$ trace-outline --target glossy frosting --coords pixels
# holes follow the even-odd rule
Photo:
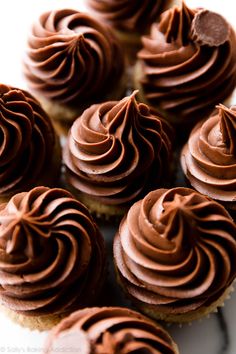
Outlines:
[[[102,238],[93,220],[84,206],[73,198],[67,191],[60,189],[51,189],[44,187],[36,187],[30,191],[17,194],[6,204],[1,204],[0,209],[0,301],[2,305],[14,311],[30,316],[38,316],[48,314],[62,314],[77,308],[84,307],[96,300],[104,278],[104,246]]]
[[[67,145],[64,151],[64,161],[67,168],[66,176],[67,182],[77,190],[99,199],[106,204],[123,204],[131,201],[148,190],[163,183],[163,178],[168,179],[168,172],[170,157],[171,144],[160,120],[152,114],[147,106],[136,101],[136,92],[120,101],[107,102],[100,105],[94,105],[89,108],[74,122],[69,135]]]
[[[29,38],[27,55],[25,59],[24,71],[30,87],[34,91],[46,98],[51,100],[55,100],[61,103],[84,103],[84,100],[91,100],[96,101],[111,91],[114,87],[118,85],[123,69],[123,58],[119,44],[113,35],[110,29],[104,26],[88,15],[74,10],[65,9],[44,13],[33,26]]]
[[[56,348],[69,348],[73,347],[74,352],[80,352],[84,354],[126,354],[137,353],[160,354],[173,354],[178,353],[177,347],[167,332],[160,326],[138,313],[125,308],[113,307],[106,307],[102,308],[94,308],[86,309],[75,312],[61,322],[50,334],[44,349],[44,353],[55,353]]]
[[[220,202],[226,203],[230,208],[230,205],[236,209],[236,108],[233,107],[230,109],[222,105],[219,105],[216,112],[208,119],[197,124],[190,135],[188,142],[183,148],[181,156],[182,167],[187,178],[193,187],[200,192],[207,195]]]
[[[183,2],[181,7],[173,7],[162,14],[160,22],[152,25],[150,36],[142,37],[143,48],[138,55],[140,62],[142,75],[140,81],[145,97],[150,104],[157,107],[165,116],[176,124],[183,122],[192,126],[198,120],[211,112],[217,103],[221,102],[231,94],[235,86],[236,80],[236,45],[235,34],[231,26],[221,16],[206,10],[191,10]],[[216,36],[220,31],[222,35]]]
[[[32,97],[28,92],[8,86],[0,84],[0,194],[2,197],[11,195],[19,191],[30,189],[33,185],[37,184],[45,172],[45,167],[51,163],[53,151],[55,143],[55,136],[53,128],[49,118],[43,110],[37,100]]]
[[[156,20],[162,4],[163,0],[144,0],[140,1],[120,0],[87,0],[88,5],[94,10],[100,14],[106,22],[110,24],[116,28],[123,31],[130,31],[143,32]]]
[[[135,303],[143,309],[151,307],[155,313],[174,315],[189,313],[209,305],[221,296],[225,289],[229,287],[236,275],[236,227],[226,210],[219,204],[193,190],[185,188],[175,188],[171,190],[161,189],[151,192],[143,199],[133,205],[121,223],[114,242],[114,252],[115,262],[124,287]]]

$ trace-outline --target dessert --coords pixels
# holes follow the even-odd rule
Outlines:
[[[183,126],[186,133],[199,120],[211,113],[215,105],[229,97],[235,87],[236,81],[236,45],[235,32],[228,22],[220,15],[205,9],[190,9],[183,1],[181,6],[176,6],[164,12],[161,16],[160,22],[152,24],[150,35],[142,38],[143,47],[138,54],[138,60],[135,71],[135,87],[140,89],[140,99],[155,107],[164,117],[177,126]]]
[[[55,134],[49,118],[42,108],[37,100],[27,92],[7,85],[0,84],[0,127],[1,137],[0,160],[0,202],[7,201],[13,195],[18,192],[28,190],[34,186],[42,184],[50,186],[56,183],[60,175],[61,161],[61,151],[58,139]]]
[[[165,126],[158,117],[151,113],[149,107],[135,100],[136,92],[120,101],[110,101],[97,105],[93,105],[82,114],[73,124],[63,153],[64,163],[66,167],[65,179],[67,187],[93,212],[98,216],[110,217],[124,214],[128,206],[136,199],[143,195],[148,191],[167,182],[169,178],[169,170],[171,158],[171,144]]]
[[[98,102],[105,99],[119,99],[124,93],[124,86],[123,77],[124,63],[122,50],[117,40],[109,27],[101,24],[94,18],[84,13],[68,9],[62,9],[49,12],[42,14],[37,22],[34,23],[31,33],[29,37],[27,54],[24,60],[24,73],[30,88],[40,99],[50,116],[58,122],[70,122],[80,114],[92,103]]]
[[[213,311],[222,304],[232,289],[232,284],[236,275],[236,226],[227,211],[223,206],[207,197],[191,189],[178,187],[169,190],[161,189],[150,192],[144,199],[139,201],[132,206],[127,214],[123,219],[114,241],[114,258],[119,282],[136,307],[146,314],[153,318],[173,322],[188,322],[202,317]]]
[[[62,189],[37,187],[30,191],[17,194],[6,204],[0,204],[0,299],[1,309],[12,319],[23,326],[32,329],[44,330],[50,328],[72,311],[88,306],[97,301],[103,283],[105,269],[104,246],[103,240],[97,227],[85,206],[73,198],[70,193]]]
[[[181,153],[181,162],[182,168],[188,182],[193,188],[202,193],[223,204],[235,219],[236,217],[236,107],[228,108],[222,105],[217,106],[217,111],[206,120],[198,123],[191,133],[188,140]]]
[[[145,0],[141,2],[135,2],[128,0],[104,0],[100,1],[92,0],[86,0],[88,6],[98,13],[103,19],[107,23],[117,29],[128,34],[133,32],[141,34],[146,31],[157,18],[161,8],[163,4],[163,0],[159,0],[155,1],[151,0]]]
[[[105,0],[101,1],[93,0],[86,0],[88,6],[106,23],[112,26],[115,30],[118,37],[121,41],[132,63],[135,60],[136,52],[140,49],[141,45],[140,36],[143,34],[148,32],[152,23],[156,21],[163,8],[163,4],[171,1],[156,0],[158,1],[148,0],[139,1],[121,0]]]
[[[116,307],[105,307],[101,308],[89,308],[75,312],[61,322],[57,327],[52,330],[47,339],[46,344],[43,352],[49,354],[55,353],[60,348],[64,348],[65,352],[73,348],[74,352],[79,352],[85,354],[90,354],[94,353],[98,354],[131,353],[148,353],[152,354],[156,353],[165,354],[177,354],[178,350],[177,346],[167,332],[159,325],[136,312],[126,308]]]

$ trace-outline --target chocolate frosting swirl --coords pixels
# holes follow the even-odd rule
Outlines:
[[[110,24],[118,30],[127,31],[145,32],[156,19],[160,10],[163,0],[159,0],[155,1],[151,0],[136,1],[124,0],[104,0],[100,1],[94,0],[87,0],[88,5],[94,10],[99,13],[106,22]]]
[[[30,191],[17,194],[6,204],[0,205],[0,301],[5,307],[28,316],[39,316],[49,314],[62,314],[77,308],[87,306],[96,298],[104,277],[104,244],[101,236],[87,209],[66,191],[61,189],[51,189],[44,187],[36,187]]]
[[[42,14],[37,22],[33,25],[31,34],[29,38],[27,55],[25,59],[24,71],[30,87],[34,91],[46,98],[51,100],[55,100],[61,103],[84,103],[84,100],[97,100],[112,90],[119,80],[123,71],[123,57],[120,46],[108,27],[102,25],[87,14],[72,10],[67,9],[61,10],[53,11]]]
[[[236,108],[233,107],[230,109],[222,105],[217,106],[218,111],[208,119],[202,122],[198,123],[191,133],[188,142],[184,147],[182,151],[181,158],[182,167],[187,178],[193,187],[200,192],[220,202],[227,203],[227,206],[236,208]]]
[[[45,168],[51,163],[55,141],[55,136],[53,128],[49,118],[43,110],[37,100],[31,96],[28,92],[8,86],[0,84],[0,194],[2,197],[11,195],[19,191],[30,189],[34,185],[38,183],[45,173]]]
[[[64,152],[64,161],[67,168],[66,174],[68,183],[76,189],[101,200],[106,204],[121,204],[129,202],[140,195],[163,182],[163,178],[168,179],[168,169],[170,158],[171,144],[162,124],[158,117],[152,114],[147,106],[135,100],[136,91],[131,95],[118,102],[107,102],[100,105],[93,105],[83,113],[81,117],[76,120],[72,126]]]
[[[166,354],[177,354],[178,350],[176,345],[166,331],[162,327],[136,312],[126,308],[113,307],[95,308],[86,309],[75,312],[61,322],[50,334],[45,346],[44,353],[52,354],[56,352],[56,348],[73,348],[76,353],[76,347],[80,353],[87,354],[129,354],[133,353]]]
[[[162,14],[160,22],[152,25],[150,35],[142,38],[143,48],[138,54],[141,64],[142,77],[140,81],[145,97],[149,103],[156,107],[170,120],[176,124],[184,122],[192,126],[196,121],[210,113],[218,102],[222,101],[232,93],[236,82],[236,45],[235,34],[231,26],[221,16],[206,10],[191,10],[183,2],[181,7],[173,7]]]
[[[185,188],[175,188],[170,190],[162,189],[150,192],[146,197],[133,205],[122,221],[114,242],[114,252],[115,262],[123,284],[127,292],[136,304],[144,310],[150,307],[156,312],[168,315],[175,315],[189,313],[211,304],[219,298],[230,285],[236,276],[235,258],[236,254],[236,227],[226,210],[219,204],[193,190]]]

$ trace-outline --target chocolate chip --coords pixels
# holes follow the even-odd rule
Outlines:
[[[229,37],[230,29],[228,22],[220,15],[216,13],[212,12],[208,10],[201,10],[196,13],[192,22],[191,36],[194,41],[200,45],[217,46],[221,45],[227,41]]]

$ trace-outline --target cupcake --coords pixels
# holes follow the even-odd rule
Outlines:
[[[44,330],[50,328],[68,314],[76,309],[88,306],[97,300],[104,278],[105,261],[104,256],[104,242],[98,229],[86,208],[72,197],[70,193],[62,189],[50,189],[46,187],[36,187],[30,191],[17,194],[6,204],[0,204],[0,299],[1,309],[14,321],[25,327],[32,329]]]
[[[84,109],[92,103],[98,102],[105,99],[119,99],[124,94],[125,90],[123,77],[124,63],[122,50],[112,32],[110,28],[101,24],[95,19],[87,14],[73,10],[65,9],[45,13],[41,15],[39,19],[33,26],[29,37],[27,53],[24,60],[24,73],[30,89],[35,93],[49,114],[58,124],[63,123],[68,125],[75,118],[82,113]]]
[[[187,143],[184,147],[181,154],[181,162],[182,168],[188,182],[193,188],[202,193],[223,204],[236,220],[236,107],[228,108],[223,105],[219,105],[216,112],[206,120],[198,123],[191,133]]]
[[[135,61],[136,53],[141,47],[140,35],[148,32],[152,23],[156,21],[164,6],[170,5],[174,1],[166,0],[159,0],[155,1],[151,0],[138,1],[122,0],[105,0],[101,1],[93,0],[86,0],[89,7],[106,23],[113,27],[118,37],[121,41],[131,61]]]
[[[38,101],[27,92],[16,88],[0,84],[0,129],[1,137],[0,160],[0,203],[4,202],[9,200],[11,196],[18,192],[28,190],[36,185],[44,184],[50,186],[56,183],[60,175],[61,161],[61,151],[58,139],[55,134],[49,118],[40,105]]]
[[[98,354],[131,353],[141,353],[178,354],[178,348],[168,333],[162,327],[136,312],[126,308],[116,307],[104,307],[100,308],[94,308],[86,309],[75,312],[65,319],[56,327],[52,330],[47,339],[43,353],[52,354],[57,353],[60,348],[64,348],[65,353],[72,350],[75,353],[91,354],[94,353]]]
[[[112,217],[122,215],[133,201],[150,190],[168,181],[171,156],[171,144],[164,125],[158,117],[152,114],[147,106],[136,101],[135,96],[137,91],[120,101],[110,101],[97,105],[93,105],[82,114],[74,123],[68,136],[68,140],[63,153],[64,163],[66,167],[65,175],[66,185],[73,193],[78,198],[94,213],[98,216]]]
[[[135,306],[150,317],[170,322],[188,322],[203,317],[222,305],[232,288],[232,283],[236,275],[236,226],[228,213],[223,206],[207,197],[191,189],[178,187],[169,190],[161,189],[150,192],[144,199],[139,201],[132,206],[127,214],[123,219],[114,240],[114,259],[119,281],[124,290]]]
[[[236,42],[234,30],[221,15],[204,9],[189,9],[183,1],[181,6],[172,8],[163,13],[159,23],[152,24],[150,35],[142,38],[143,47],[138,54],[138,60],[135,70],[135,87],[140,89],[140,99],[155,107],[162,115],[175,125],[183,127],[186,133],[198,121],[200,117],[204,117],[211,113],[215,105],[229,97],[234,89],[236,82]],[[179,134],[184,132],[179,130]]]

